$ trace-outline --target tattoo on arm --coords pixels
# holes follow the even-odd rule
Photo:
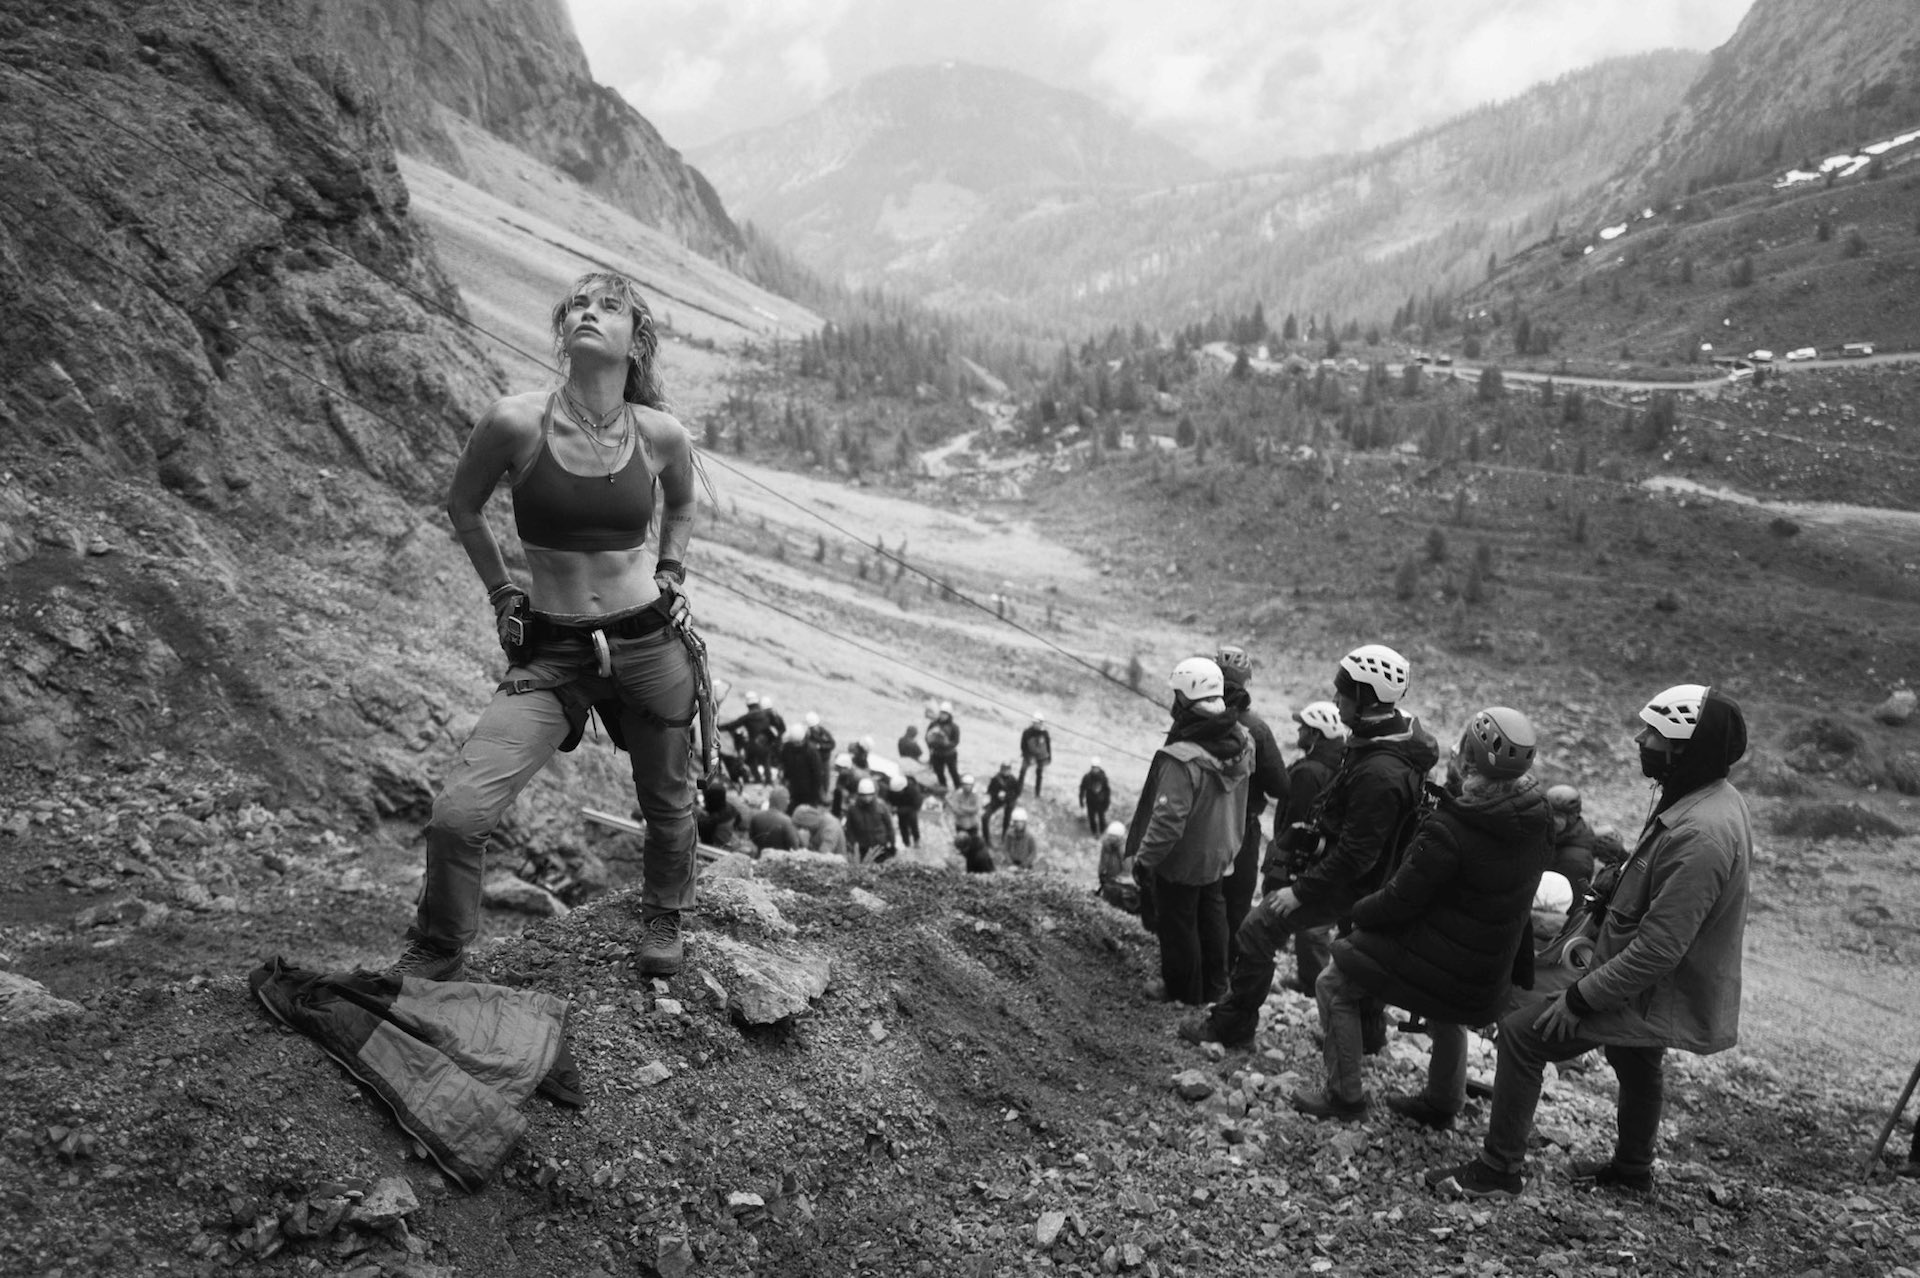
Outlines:
[[[676,559],[682,558],[691,538],[695,517],[692,509],[682,510],[669,510],[663,514],[660,535],[659,554],[661,558]]]

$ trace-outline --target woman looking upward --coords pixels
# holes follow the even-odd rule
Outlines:
[[[698,709],[696,663],[681,635],[687,623],[684,562],[696,508],[694,453],[686,430],[665,408],[656,366],[658,342],[652,315],[630,279],[597,272],[580,278],[552,310],[552,329],[565,380],[558,389],[502,397],[481,415],[458,461],[447,506],[452,525],[492,603],[509,670],[462,748],[436,801],[428,832],[425,876],[405,951],[387,972],[431,980],[461,980],[464,954],[477,937],[485,845],[506,808],[556,751],[574,748],[590,709],[597,710],[615,743],[629,752],[636,797],[646,823],[639,968],[646,975],[672,974],[682,963],[680,915],[695,902],[694,723]],[[525,584],[513,580],[482,511],[504,477],[529,571]],[[656,550],[646,544],[657,518]]]

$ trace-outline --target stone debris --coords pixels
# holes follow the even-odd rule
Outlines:
[[[1902,726],[1912,718],[1920,695],[1908,688],[1897,688],[1870,713],[1878,722],[1891,726]]]
[[[773,1024],[806,1012],[813,1000],[825,992],[831,980],[832,967],[830,958],[807,950],[788,957],[716,933],[704,938],[733,968],[736,976],[729,988],[728,1007],[748,1024]]]
[[[1196,1069],[1189,1069],[1173,1075],[1171,1079],[1171,1085],[1181,1098],[1190,1102],[1198,1102],[1213,1094],[1218,1089],[1214,1080],[1203,1071]]]
[[[1063,1230],[1067,1220],[1065,1212],[1049,1210],[1041,1213],[1034,1226],[1034,1241],[1037,1248],[1044,1249],[1052,1246]]]
[[[642,1067],[634,1076],[635,1080],[644,1086],[656,1086],[672,1077],[672,1070],[662,1062],[655,1060]]]
[[[492,908],[510,910],[538,917],[565,917],[570,911],[568,906],[548,890],[511,874],[497,873],[488,877],[482,885],[482,900],[484,905]]]
[[[864,909],[870,913],[881,913],[891,908],[884,899],[862,888],[855,887],[850,890],[850,896],[854,904]]]
[[[84,1010],[80,1005],[57,997],[38,982],[11,972],[0,971],[0,1023],[20,1025],[81,1014]]]

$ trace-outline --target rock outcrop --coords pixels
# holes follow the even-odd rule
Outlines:
[[[567,173],[586,187],[704,255],[732,265],[744,244],[712,186],[617,92],[594,81],[562,0],[442,0],[424,5],[412,0],[312,0],[312,12],[331,44],[346,54],[387,105],[399,145],[484,188],[486,179],[469,165],[446,116],[459,116]]]

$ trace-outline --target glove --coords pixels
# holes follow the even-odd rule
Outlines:
[[[691,622],[691,613],[684,591],[685,569],[677,560],[661,560],[656,566],[654,581],[666,605],[668,621],[677,630],[684,631]]]
[[[495,613],[497,634],[500,645],[511,661],[519,663],[527,653],[529,638],[525,621],[531,611],[530,594],[510,579],[491,590],[488,597]]]

